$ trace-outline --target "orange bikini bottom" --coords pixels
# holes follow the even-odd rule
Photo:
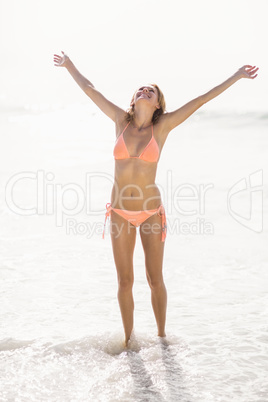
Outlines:
[[[157,213],[161,217],[162,221],[162,233],[161,238],[162,242],[164,242],[166,237],[167,229],[166,217],[165,212],[164,206],[161,204],[157,209],[149,210],[137,211],[118,209],[111,207],[111,203],[107,203],[106,206],[106,210],[104,226],[102,238],[104,239],[104,235],[106,222],[107,218],[111,215],[111,210],[112,210],[136,227],[138,227],[151,216]]]

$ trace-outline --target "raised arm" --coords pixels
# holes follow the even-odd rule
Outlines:
[[[54,53],[54,65],[58,67],[65,67],[80,87],[103,112],[110,118],[115,122],[119,121],[119,120],[124,118],[125,114],[125,111],[108,100],[97,90],[95,88],[93,84],[79,72],[68,56],[62,51],[62,57]]]
[[[221,84],[215,87],[206,93],[190,101],[180,108],[172,112],[163,115],[163,119],[166,127],[169,132],[184,121],[198,109],[203,105],[214,98],[219,95],[241,78],[248,78],[252,79],[256,78],[258,69],[256,66],[244,65],[246,66],[241,67],[238,71],[225,81]]]

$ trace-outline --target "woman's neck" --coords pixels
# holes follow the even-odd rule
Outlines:
[[[132,125],[140,131],[141,130],[145,128],[146,128],[152,124],[152,120],[153,114],[149,113],[145,110],[135,110],[133,118]]]

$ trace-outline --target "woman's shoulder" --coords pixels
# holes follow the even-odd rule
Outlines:
[[[122,110],[122,114],[121,112],[120,115],[119,114],[116,122],[117,125],[122,125],[126,124],[130,121],[129,114],[125,111]]]
[[[128,123],[129,125],[130,120],[127,112],[125,112],[120,116],[119,117],[115,123],[116,127],[116,137],[118,137],[122,132],[127,125]]]
[[[154,135],[157,139],[160,145],[163,146],[170,131],[167,123],[168,119],[167,118],[168,112],[166,112],[160,116],[157,121],[154,125]]]
[[[166,131],[167,127],[168,116],[169,114],[167,111],[160,116],[154,124],[154,129],[155,129],[160,132]]]

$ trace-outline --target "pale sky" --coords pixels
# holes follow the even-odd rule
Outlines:
[[[32,0],[0,0],[0,46],[1,54],[0,77],[0,103],[21,105],[47,103],[49,104],[87,102],[86,97],[65,70],[53,66],[53,54],[65,50],[79,70],[110,100],[122,107],[127,107],[133,93],[137,86],[149,82],[156,82],[164,92],[169,110],[176,108],[224,81],[245,63],[260,66],[259,77],[255,80],[241,80],[225,93],[205,107],[208,109],[267,110],[268,71],[267,34],[267,0],[226,0],[221,2],[214,0],[165,1],[155,0],[109,0],[99,1],[79,0],[75,1],[59,0],[48,0],[44,1]]]

